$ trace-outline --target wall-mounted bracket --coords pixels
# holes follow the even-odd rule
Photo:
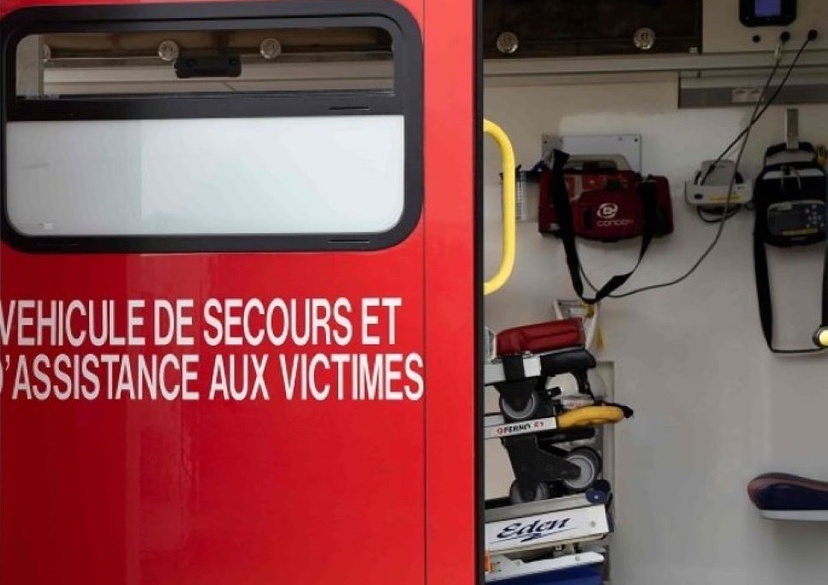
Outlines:
[[[786,112],[785,128],[786,142],[786,148],[789,150],[798,150],[799,146],[799,111],[795,108],[789,108]]]
[[[619,155],[624,157],[628,163],[631,170],[642,173],[642,137],[636,134],[612,135],[598,135],[558,136],[542,134],[541,157],[555,149],[560,149],[571,155]]]

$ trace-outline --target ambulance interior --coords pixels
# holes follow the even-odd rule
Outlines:
[[[518,11],[508,0],[483,1],[483,113],[514,151],[516,203],[513,211],[503,197],[511,175],[498,141],[484,135],[482,168],[484,277],[495,275],[509,246],[503,234],[515,212],[514,265],[504,283],[484,296],[487,355],[481,387],[486,415],[479,428],[484,441],[486,582],[644,585],[669,584],[824,585],[828,571],[828,498],[822,485],[780,476],[759,477],[772,472],[828,482],[828,462],[821,436],[827,405],[825,354],[787,355],[770,352],[760,323],[754,256],[757,204],[750,199],[767,163],[766,150],[779,144],[791,153],[812,144],[801,159],[811,172],[823,167],[828,136],[828,8],[822,0],[593,1],[590,10],[534,0]],[[619,288],[596,304],[581,302],[573,287],[563,240],[541,223],[551,204],[550,192],[564,175],[613,172],[626,169],[668,194],[672,228],[653,237],[641,259],[641,232],[603,240],[580,237],[598,226],[575,222],[575,241],[586,298],[616,275],[636,270]],[[140,93],[171,90],[163,71],[181,48],[163,37],[135,38],[133,48],[158,54],[138,59],[112,58],[106,37],[31,38],[19,49],[18,92],[65,94],[114,91]],[[344,89],[388,87],[391,72],[387,40],[368,30],[323,38],[331,54],[347,45],[364,57],[290,61],[290,45],[307,41],[267,30],[253,39],[264,62],[247,66],[242,77],[222,81],[190,80],[186,91],[321,87]],[[802,171],[781,180],[815,208],[806,219],[821,225],[815,245],[765,246],[773,301],[773,341],[778,347],[815,349],[814,332],[822,327],[825,191],[801,193],[807,172]],[[707,182],[707,161],[725,162],[723,179]],[[781,510],[748,493],[749,484],[790,507]],[[597,219],[615,220],[620,200],[608,198]],[[328,138],[308,129],[308,148]],[[583,18],[553,26],[566,10]],[[701,206],[696,195],[702,182],[708,187]],[[377,144],[393,130],[376,128]],[[555,151],[570,157],[555,169]],[[516,487],[516,469],[531,488]],[[626,194],[637,199],[642,189],[636,184]],[[580,418],[579,408],[598,409]]]
[[[612,534],[605,540],[574,547],[605,556],[604,577],[615,583],[823,583],[828,566],[821,553],[828,533],[815,503],[796,499],[815,495],[790,478],[760,477],[773,472],[824,480],[828,471],[816,430],[821,426],[825,364],[821,354],[790,355],[771,353],[763,336],[757,299],[753,240],[758,203],[732,205],[723,224],[721,201],[711,216],[694,203],[705,161],[738,160],[738,175],[751,190],[764,169],[766,150],[789,140],[821,145],[826,131],[825,81],[827,8],[820,2],[798,1],[796,19],[784,26],[744,21],[745,13],[784,11],[783,2],[707,1],[701,3],[646,3],[653,14],[701,9],[699,47],[677,38],[662,39],[663,44],[685,42],[685,52],[655,52],[659,42],[658,21],[616,55],[596,55],[590,43],[558,49],[560,57],[509,59],[521,51],[520,37],[489,35],[502,45],[491,49],[485,68],[485,116],[501,125],[512,140],[521,171],[528,171],[557,148],[577,159],[622,154],[641,174],[667,177],[674,222],[672,233],[655,238],[629,281],[595,306],[577,302],[562,239],[538,234],[544,227],[535,197],[548,206],[535,177],[518,174],[517,241],[515,269],[506,285],[485,299],[486,325],[496,332],[576,315],[587,315],[585,339],[597,365],[589,371],[595,397],[632,408],[634,417],[601,427],[591,444],[602,453],[604,477],[612,487]],[[824,242],[813,246],[767,247],[776,347],[814,349],[813,334],[821,324]],[[583,277],[597,287],[637,266],[642,238],[604,242],[575,237]],[[493,274],[502,254],[499,155],[493,141],[487,141],[484,164],[486,275]],[[761,92],[771,72],[782,33],[790,33],[781,62],[762,101],[772,95],[812,29],[819,35],[806,46],[783,89],[751,129],[740,158],[740,140],[723,156],[723,150],[749,126],[757,104],[744,93]],[[489,498],[507,495],[514,475],[501,440],[486,440],[486,494]],[[751,488],[796,496],[781,504],[792,510],[773,512]],[[487,412],[498,412],[499,392],[486,386]],[[573,583],[600,583],[600,578],[588,572],[570,574]],[[718,195],[726,194],[734,172],[731,166],[718,186]],[[570,375],[559,384],[565,394],[576,391]],[[554,531],[553,514],[535,525]],[[540,51],[534,37],[525,42],[527,52]],[[547,580],[536,574],[537,583],[557,583],[551,572]],[[584,283],[584,297],[594,297],[596,291]],[[487,532],[487,543],[498,541],[496,532]],[[602,46],[609,53],[615,48],[608,38]],[[562,55],[574,49],[584,56]]]

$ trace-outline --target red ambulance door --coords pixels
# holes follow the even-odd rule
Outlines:
[[[475,450],[475,312],[479,291],[474,250],[473,160],[479,129],[474,99],[472,4],[385,1],[320,2],[289,2],[26,6],[7,1],[0,26],[2,44],[2,210],[0,264],[2,395],[0,399],[0,581],[5,585],[59,583],[199,584],[472,583],[477,573]],[[303,50],[331,54],[358,47],[370,57],[357,67],[359,84],[329,68],[317,80],[323,89],[303,85],[315,62],[292,57],[309,30],[321,40]]]

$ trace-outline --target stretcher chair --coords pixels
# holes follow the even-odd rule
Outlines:
[[[609,507],[612,498],[610,483],[600,478],[602,463],[599,451],[583,445],[570,448],[565,445],[595,438],[597,426],[616,423],[633,415],[628,407],[596,401],[588,377],[588,371],[596,366],[595,358],[584,348],[584,330],[580,319],[568,319],[509,329],[494,337],[492,356],[485,368],[485,383],[499,392],[499,413],[485,416],[485,435],[486,439],[499,439],[507,451],[515,478],[507,498],[487,502],[485,535],[489,559],[485,581],[511,585],[539,585],[550,583],[573,585],[599,585],[602,581],[604,557],[600,551],[584,548],[606,537],[612,531]],[[577,384],[577,400],[572,400],[551,379],[564,374],[573,376]]]
[[[596,400],[589,383],[588,371],[596,366],[595,358],[584,348],[584,330],[580,319],[566,319],[514,328],[502,332],[495,337],[495,358],[485,366],[485,384],[498,390],[500,414],[486,415],[485,433],[486,439],[500,439],[507,451],[515,477],[509,496],[513,505],[587,491],[600,477],[602,462],[600,454],[590,447],[563,448],[563,444],[595,438],[597,426],[616,423],[633,415],[629,408]],[[561,388],[556,386],[548,387],[550,379],[565,374],[572,375],[576,380],[581,407],[567,408]]]

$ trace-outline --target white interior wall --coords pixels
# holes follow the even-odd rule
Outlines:
[[[606,347],[597,357],[614,363],[614,398],[635,408],[636,416],[615,428],[615,484],[617,529],[613,546],[613,581],[619,585],[775,584],[824,585],[828,579],[828,524],[782,523],[761,519],[748,501],[745,488],[751,477],[766,471],[785,471],[828,479],[824,416],[828,409],[828,356],[784,358],[769,354],[759,326],[753,271],[751,240],[753,213],[744,211],[727,223],[720,243],[695,274],[680,285],[602,304],[602,326]],[[678,110],[675,81],[655,81],[631,84],[491,87],[485,91],[485,116],[501,125],[513,141],[519,163],[531,167],[540,157],[541,134],[589,134],[640,133],[643,137],[643,171],[666,175],[671,182],[676,233],[654,243],[639,272],[626,288],[659,282],[681,275],[709,244],[718,226],[703,224],[683,201],[683,182],[692,177],[701,160],[711,158],[739,132],[750,113],[746,109]],[[486,299],[486,322],[495,330],[548,319],[553,298],[574,298],[560,241],[539,237],[535,224],[521,224],[518,231],[517,265],[509,284]],[[778,339],[781,344],[807,346],[820,317],[821,249],[770,250],[776,304]],[[487,140],[485,154],[485,249],[487,274],[494,274],[500,253],[499,155],[493,142]],[[612,245],[578,243],[589,275],[603,282],[613,273],[627,271],[637,252],[638,241]],[[784,108],[771,108],[752,134],[742,169],[751,178],[758,172],[765,147],[784,139]],[[801,139],[828,142],[828,106],[800,107]],[[487,470],[488,492],[494,496],[511,477],[504,457],[495,457]]]

